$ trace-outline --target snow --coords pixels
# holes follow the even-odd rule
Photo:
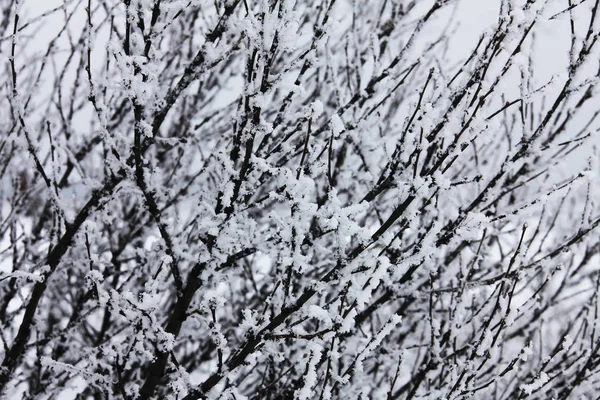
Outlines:
[[[47,393],[69,400],[94,387],[110,396],[140,396],[150,363],[167,358],[154,398],[183,398],[204,384],[208,398],[286,397],[313,399],[402,397],[414,390],[414,398],[488,398],[493,390],[537,398],[572,384],[597,335],[597,300],[598,156],[597,85],[598,49],[594,48],[582,63],[569,66],[583,48],[592,5],[586,1],[552,19],[566,7],[564,2],[488,1],[408,2],[314,1],[209,2],[180,0],[161,2],[157,23],[152,26],[153,0],[136,0],[110,8],[93,2],[88,26],[87,2],[23,1],[19,17],[22,30],[12,37],[13,9],[1,43],[9,74],[4,75],[2,110],[5,139],[0,145],[0,298],[3,340],[10,349],[24,330],[26,344],[5,388],[16,400],[33,387],[38,366],[48,378]],[[570,396],[587,396],[596,389],[585,381]],[[11,59],[17,64],[17,94],[12,93]],[[575,24],[575,46],[571,51],[571,13]],[[126,372],[128,383],[118,388],[118,373]],[[135,166],[140,158],[146,194]],[[36,159],[52,182],[43,182]],[[39,301],[30,299],[35,290],[43,292]]]

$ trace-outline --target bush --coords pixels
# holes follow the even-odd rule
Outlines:
[[[40,13],[28,1],[1,0],[2,80],[0,314],[3,349],[0,386],[6,398],[241,399],[452,399],[587,398],[600,392],[599,271],[598,107],[599,1],[557,2],[502,0],[489,6],[497,14],[478,37],[460,30],[460,24],[481,23],[456,1],[246,0],[70,0]],[[539,53],[553,36],[551,63]]]

